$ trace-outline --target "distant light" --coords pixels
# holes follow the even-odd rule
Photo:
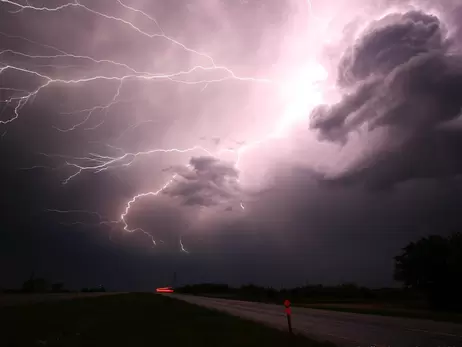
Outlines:
[[[161,288],[157,288],[156,291],[158,293],[172,293],[175,291],[170,287],[163,287]]]

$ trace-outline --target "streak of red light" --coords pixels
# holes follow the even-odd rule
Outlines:
[[[163,287],[165,288],[157,288],[156,291],[158,293],[173,293],[174,291],[174,290],[168,287]]]

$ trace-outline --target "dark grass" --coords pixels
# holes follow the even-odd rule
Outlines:
[[[333,345],[320,343],[295,335],[291,336],[286,332],[280,331],[249,321],[186,303],[168,297],[145,293],[132,293],[70,300],[0,308],[0,346],[131,346],[215,346],[279,346],[309,346],[316,347]]]
[[[296,306],[317,309],[333,311],[385,316],[393,317],[408,318],[422,319],[445,322],[462,323],[462,313],[446,312],[436,311],[421,309],[413,309],[409,308],[404,304],[400,307],[395,301],[394,308],[380,307],[387,303],[381,302],[377,302],[377,307],[372,307],[368,308],[362,307],[354,307],[354,304],[374,304],[374,302],[365,300],[352,300],[354,299],[342,300],[326,298],[322,300],[314,300],[316,299],[297,301],[292,301],[292,306]],[[281,300],[278,302],[274,300],[248,298],[244,296],[218,295],[208,295],[206,294],[202,296],[217,298],[221,298],[231,300],[238,300],[254,302],[260,302],[283,305]],[[351,304],[353,307],[342,307],[343,304]],[[335,306],[335,304],[339,304],[339,306]],[[327,303],[328,305],[323,305]]]
[[[397,309],[377,308],[364,308],[327,306],[319,305],[311,305],[302,305],[303,307],[326,310],[341,312],[346,312],[364,314],[376,315],[394,317],[409,318],[422,319],[445,322],[462,323],[462,314],[447,312],[416,310]]]

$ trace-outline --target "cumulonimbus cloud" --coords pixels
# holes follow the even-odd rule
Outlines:
[[[441,125],[458,117],[462,108],[462,55],[458,54],[453,41],[444,25],[436,16],[417,11],[412,11],[402,14],[391,14],[372,24],[358,40],[345,54],[338,68],[338,84],[343,93],[341,101],[333,105],[322,105],[311,113],[311,128],[316,129],[323,140],[347,143],[352,133],[360,133],[367,139],[373,131],[380,128],[386,132],[387,138],[368,161],[344,176],[350,179],[378,184],[387,184],[417,177],[431,177],[453,175],[462,172],[462,166],[455,156],[457,148],[461,148],[462,142],[456,140],[457,136],[442,135]],[[432,153],[435,157],[430,157],[424,153]]]
[[[238,183],[239,173],[232,163],[228,163],[213,157],[206,156],[196,157],[191,158],[189,165],[185,167],[179,167],[175,168],[176,175],[173,182],[162,192],[173,198],[179,199],[183,205],[194,206],[212,206],[227,202],[239,195],[240,191]]]

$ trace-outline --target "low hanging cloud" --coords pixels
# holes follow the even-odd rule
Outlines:
[[[185,167],[175,167],[176,176],[173,181],[163,192],[166,195],[180,200],[183,205],[192,206],[203,206],[208,207],[226,203],[238,197],[240,193],[238,181],[239,173],[232,163],[226,162],[213,157],[205,156],[200,157],[195,157],[191,158],[189,165]]]
[[[347,144],[353,134],[359,134],[363,139],[362,147],[370,146],[369,140],[376,129],[386,134],[386,141],[382,141],[371,157],[353,170],[348,171],[341,179],[375,185],[389,185],[397,182],[415,178],[451,176],[462,173],[462,165],[458,154],[462,146],[460,129],[449,132],[441,126],[455,119],[462,113],[462,57],[444,25],[436,16],[417,11],[411,11],[403,14],[391,14],[372,24],[358,40],[345,54],[338,68],[338,84],[344,94],[341,101],[333,105],[322,105],[311,113],[311,128],[317,130],[322,140]]]

